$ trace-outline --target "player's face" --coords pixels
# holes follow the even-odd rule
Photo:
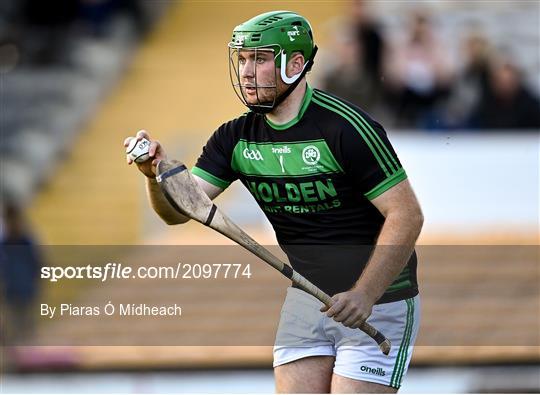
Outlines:
[[[241,87],[243,95],[248,104],[256,104],[273,102],[276,96],[280,92],[281,88],[277,82],[279,73],[275,66],[273,51],[257,50],[241,50],[238,54],[238,68]]]

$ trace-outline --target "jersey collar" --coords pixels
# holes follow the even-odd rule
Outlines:
[[[306,90],[299,112],[295,118],[284,124],[278,125],[269,120],[266,116],[264,117],[267,124],[272,128],[276,130],[283,130],[287,129],[291,127],[300,121],[308,107],[311,101],[313,93],[313,89],[311,88],[309,84],[306,84]]]

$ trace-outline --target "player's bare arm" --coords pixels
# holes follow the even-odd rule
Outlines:
[[[163,195],[163,194],[154,176],[146,178],[146,189],[148,198],[151,205],[154,210],[164,222],[170,225],[182,224],[187,222],[191,219],[183,215],[173,208]],[[218,196],[223,190],[207,182],[194,174],[195,179],[207,195],[212,199]]]
[[[367,265],[358,281],[350,291],[337,294],[333,297],[335,302],[330,309],[322,308],[321,311],[327,311],[327,315],[349,327],[356,328],[370,316],[373,306],[403,269],[410,258],[423,224],[423,215],[419,204],[408,180],[405,180],[371,201],[384,216],[385,220],[378,238],[376,247]]]
[[[149,159],[141,163],[135,162],[129,158],[127,160],[128,165],[135,163],[141,173],[145,174],[146,180],[146,192],[151,206],[163,221],[169,225],[180,224],[187,222],[189,218],[181,214],[171,206],[164,196],[156,180],[156,167],[160,160],[168,159],[163,147],[158,140],[153,140],[145,130],[140,130],[135,137],[129,137],[125,139],[124,146],[127,147],[132,139],[142,140],[144,138],[150,141],[149,154]],[[212,200],[219,195],[223,190],[196,176],[194,176],[201,187]]]

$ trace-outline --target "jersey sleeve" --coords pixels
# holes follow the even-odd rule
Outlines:
[[[346,172],[352,179],[355,185],[364,195],[367,199],[372,200],[407,178],[406,174],[389,140],[383,127],[377,122],[360,117],[356,122],[350,122],[342,133],[341,150]]]
[[[226,123],[216,130],[209,139],[203,149],[195,165],[192,169],[192,173],[200,177],[206,181],[220,188],[225,189],[234,181],[237,179],[237,175],[232,169],[230,164],[234,145],[234,136],[231,130],[230,125]]]

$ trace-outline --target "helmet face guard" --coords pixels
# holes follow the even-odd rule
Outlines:
[[[236,27],[233,31],[232,40],[228,45],[229,49],[229,72],[232,84],[236,94],[242,102],[251,110],[258,113],[269,113],[278,106],[289,96],[312,66],[317,49],[314,44],[311,26],[305,18],[295,13],[288,11],[274,11],[258,15]],[[266,57],[271,52],[274,60],[273,75],[273,81],[266,80],[270,74],[265,67],[264,78],[259,78],[262,73],[257,66],[258,54],[264,52]],[[286,75],[287,60],[295,53],[301,53],[305,60],[303,70],[299,73],[290,77]],[[240,64],[240,60],[244,61],[242,54],[252,60],[244,65]],[[278,86],[289,85],[284,92],[280,94]],[[253,66],[253,70],[243,68]]]
[[[278,79],[277,70],[274,66],[273,81],[269,81],[259,84],[258,62],[256,61],[261,53],[268,54],[272,56],[274,63],[277,56],[274,49],[270,47],[246,48],[229,43],[229,72],[231,83],[236,94],[243,104],[255,112],[265,113],[270,111],[275,108],[278,96]],[[247,89],[254,89],[256,97],[255,102],[248,100]],[[245,65],[241,65],[241,60],[247,58],[253,58]],[[242,79],[243,72],[250,75],[249,79]],[[243,70],[244,66],[252,69],[250,70]]]

